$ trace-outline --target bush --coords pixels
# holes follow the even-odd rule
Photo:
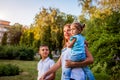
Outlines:
[[[19,58],[21,60],[33,60],[34,58],[34,54],[35,54],[33,49],[25,47],[21,47],[19,51],[19,55],[20,53]]]
[[[95,79],[98,80],[110,80],[110,76],[104,73],[95,73]]]
[[[4,65],[0,65],[0,76],[11,76],[18,75],[20,72],[19,66],[18,68],[16,65],[8,64],[2,64]]]
[[[18,52],[18,47],[16,46],[2,46],[2,49],[0,51],[0,59],[16,59],[17,55],[18,57],[17,50]],[[0,45],[0,47],[1,47],[1,46]]]
[[[34,49],[29,47],[23,46],[14,46],[8,45],[10,46],[0,46],[0,59],[14,59],[27,60],[34,60]]]

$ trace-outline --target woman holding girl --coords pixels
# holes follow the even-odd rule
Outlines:
[[[64,47],[63,47],[61,55],[57,62],[42,76],[40,80],[47,80],[45,79],[46,77],[47,76],[52,73],[56,72],[61,66],[62,68],[62,73],[61,80],[64,80],[64,70],[66,67],[73,68],[71,71],[71,73],[70,80],[85,80],[85,74],[82,68],[83,67],[89,65],[93,63],[93,58],[87,47],[88,46],[85,46],[86,58],[85,60],[81,62],[82,61],[78,62],[73,62],[68,59],[70,55],[71,51],[71,48],[68,48],[67,46],[69,42],[71,35],[71,31],[70,27],[71,25],[70,24],[66,24],[63,29],[64,37]]]

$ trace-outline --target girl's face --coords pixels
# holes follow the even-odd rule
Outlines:
[[[49,50],[48,46],[44,46],[39,48],[39,53],[43,59],[48,57],[49,51]]]
[[[78,29],[73,25],[70,26],[71,30],[71,35],[73,35],[71,36],[76,35],[80,33],[80,30]]]
[[[69,40],[71,35],[71,32],[70,27],[66,26],[66,28],[65,26],[63,30],[64,34],[64,38],[67,40]]]

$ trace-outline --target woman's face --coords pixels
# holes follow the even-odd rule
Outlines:
[[[64,38],[67,40],[69,40],[71,35],[71,32],[70,27],[66,26],[65,26],[63,30],[64,34]]]

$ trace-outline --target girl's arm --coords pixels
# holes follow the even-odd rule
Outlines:
[[[69,45],[66,45],[70,48],[72,48],[72,47],[74,44],[76,40],[76,38],[73,38],[71,42],[67,44]]]
[[[87,56],[85,60],[81,62],[73,62],[69,60],[66,60],[66,67],[82,67],[92,64],[94,60],[92,55],[89,51],[87,47],[85,47],[86,52],[86,56]]]
[[[43,75],[40,79],[40,80],[44,80],[46,77],[47,76],[51,74],[51,73],[55,73],[61,66],[61,56],[56,63]]]

